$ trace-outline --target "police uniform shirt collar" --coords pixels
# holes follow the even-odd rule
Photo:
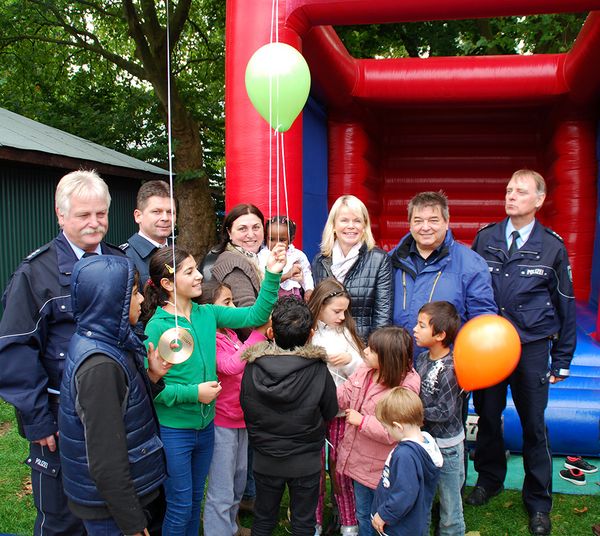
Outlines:
[[[85,252],[84,250],[80,248],[70,241],[64,232],[63,231],[63,235],[71,247],[77,258],[79,260],[82,258]],[[102,251],[100,243],[99,243],[93,253],[100,255],[102,254]]]
[[[140,230],[138,233],[140,236],[149,242],[155,247],[160,249],[167,246],[167,241],[163,244],[157,242],[146,235]]]
[[[530,236],[536,221],[535,217],[531,222],[517,231],[519,234],[519,238],[517,238],[517,247],[521,248],[524,243],[526,243]],[[511,220],[508,217],[505,233],[507,248],[510,248],[512,240],[512,233],[516,230],[513,225]]]

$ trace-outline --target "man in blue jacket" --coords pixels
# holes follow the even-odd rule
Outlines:
[[[108,228],[108,213],[111,200],[107,185],[95,172],[79,170],[65,175],[57,186],[55,204],[57,217],[61,230],[56,238],[30,254],[14,272],[3,297],[4,312],[0,326],[0,396],[15,407],[21,433],[30,443],[30,453],[26,462],[32,469],[32,486],[37,515],[34,530],[35,535],[85,535],[84,524],[69,511],[63,490],[58,446],[57,419],[61,379],[68,345],[75,328],[72,311],[70,280],[75,263],[84,256],[104,254],[122,255],[121,250],[102,242]]]
[[[497,309],[494,299],[490,276],[486,263],[482,258],[467,247],[455,241],[449,226],[449,212],[447,198],[440,192],[422,192],[412,198],[408,206],[410,231],[390,253],[394,274],[395,291],[393,320],[394,324],[404,327],[411,333],[417,322],[419,309],[426,303],[433,301],[448,301],[455,306],[463,323],[472,318],[482,314],[495,314]]]
[[[529,529],[533,535],[546,535],[551,533],[550,511],[552,506],[552,462],[544,417],[550,385],[567,378],[576,343],[575,303],[568,255],[561,237],[534,219],[545,199],[546,186],[542,176],[532,170],[520,170],[514,173],[506,188],[505,208],[508,218],[499,223],[489,225],[480,230],[473,244],[473,249],[486,259],[492,278],[495,298],[500,314],[512,323],[519,333],[521,344],[521,357],[517,368],[509,378],[496,386],[473,392],[474,407],[479,416],[474,468],[479,472],[476,486],[466,500],[467,504],[480,506],[502,491],[507,468],[501,423],[501,415],[506,405],[507,385],[511,386],[511,393],[523,428],[523,457],[525,472],[522,497],[529,514]]]
[[[137,270],[140,275],[140,289],[142,290],[149,277],[149,263],[152,256],[158,249],[167,246],[168,239],[172,234],[172,226],[175,221],[175,208],[171,203],[169,183],[159,180],[152,180],[144,183],[139,189],[136,200],[136,208],[134,212],[134,218],[139,227],[139,231],[131,236],[126,243],[119,246],[134,263]]]

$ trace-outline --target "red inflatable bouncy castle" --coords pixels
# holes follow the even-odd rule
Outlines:
[[[307,60],[312,76],[311,101],[285,136],[289,214],[298,224],[297,244],[310,254],[316,251],[328,207],[342,192],[356,195],[368,205],[377,241],[385,248],[393,247],[408,230],[406,203],[418,191],[443,189],[450,199],[451,227],[457,239],[469,244],[482,224],[504,218],[504,187],[513,171],[523,167],[538,170],[547,180],[549,192],[539,219],[563,237],[570,255],[577,299],[587,301],[590,296],[597,213],[597,130],[600,95],[600,16],[600,0],[458,0],[451,2],[439,0],[274,0],[227,0],[226,120],[227,206],[250,201],[268,211],[270,170],[273,166],[272,130],[253,108],[246,93],[243,74],[252,53],[270,40],[272,13],[278,13],[279,40],[297,48]],[[580,11],[591,11],[570,53],[548,55],[409,58],[381,60],[351,58],[331,25],[365,24],[492,17]],[[600,366],[600,349],[588,338],[578,345],[586,355],[580,365]],[[598,403],[587,406],[597,416],[589,422],[594,441],[579,451],[598,455]],[[596,400],[600,400],[600,380],[583,389],[592,389]],[[584,338],[595,328],[585,325]]]

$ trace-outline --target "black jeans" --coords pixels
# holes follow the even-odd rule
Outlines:
[[[270,536],[278,522],[281,499],[287,484],[289,490],[292,532],[292,536],[314,536],[316,519],[315,514],[318,500],[320,479],[320,472],[300,477],[278,477],[254,472],[256,487],[256,501],[254,509],[254,521],[252,527],[252,536]]]

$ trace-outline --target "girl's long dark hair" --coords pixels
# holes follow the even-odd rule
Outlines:
[[[171,247],[166,247],[158,250],[152,255],[149,265],[149,278],[144,288],[144,301],[142,304],[142,312],[140,320],[145,325],[154,314],[158,306],[164,305],[169,298],[169,293],[161,286],[161,279],[166,278],[173,282],[175,275],[172,271],[173,265],[173,255],[175,258],[176,269],[178,272],[182,264],[191,254],[181,248],[175,247],[174,255]]]
[[[343,297],[349,299],[349,306],[345,313],[345,318],[343,326],[348,329],[352,340],[348,342],[352,342],[360,354],[364,349],[364,344],[362,340],[358,335],[355,321],[351,314],[350,308],[351,302],[351,297],[344,285],[334,278],[330,277],[323,280],[316,285],[310,298],[308,305],[313,318],[313,329],[316,329],[318,319],[321,309],[337,297]]]
[[[406,329],[395,326],[390,326],[378,329],[371,334],[369,338],[368,345],[371,350],[377,354],[379,363],[379,375],[377,382],[389,388],[400,386],[413,366],[413,341],[411,336]]]

